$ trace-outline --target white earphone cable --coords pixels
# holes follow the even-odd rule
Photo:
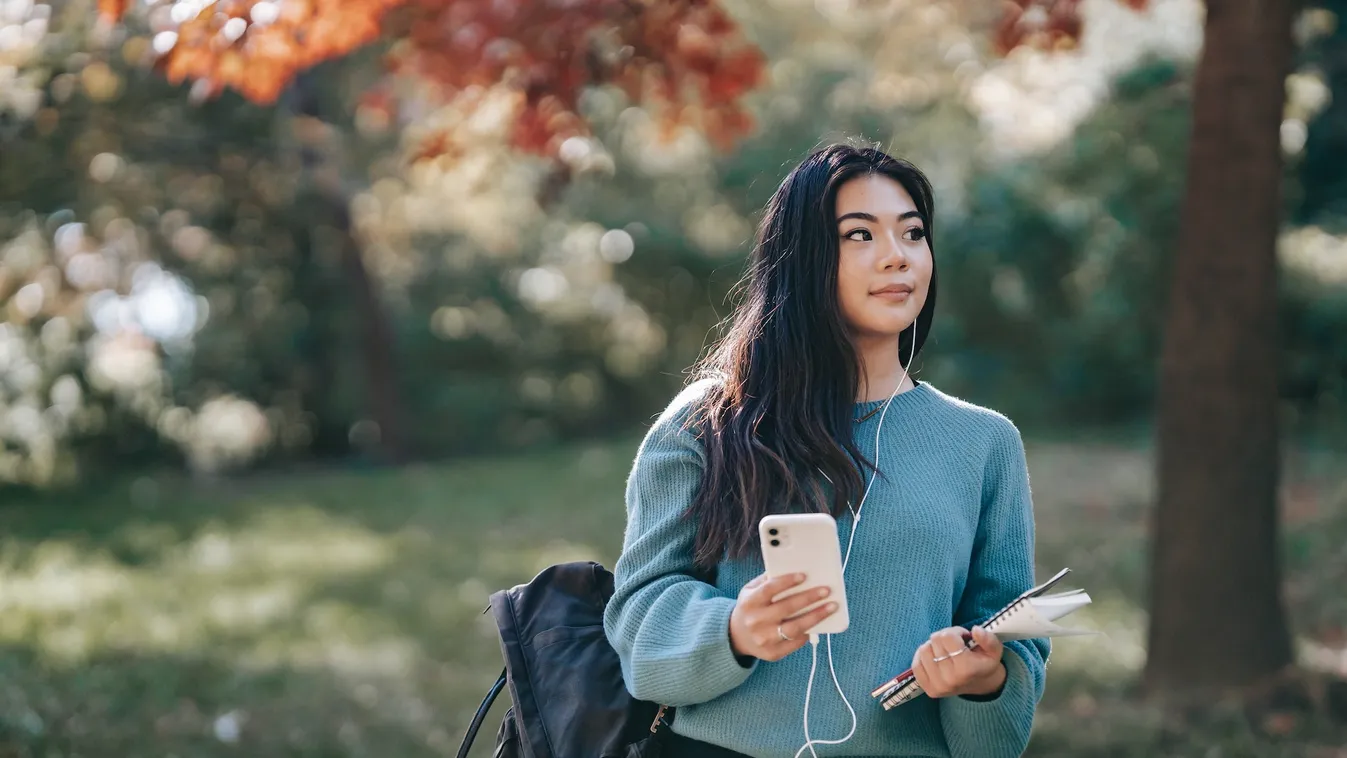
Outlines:
[[[858,725],[857,716],[841,685],[834,667],[831,643],[831,634],[827,634],[827,652],[829,668],[836,691],[841,697],[850,715],[851,727],[845,736],[837,740],[811,739],[809,732],[809,709],[817,663],[818,634],[810,632],[811,656],[811,667],[804,700],[803,723],[805,742],[796,752],[795,758],[799,758],[807,748],[813,758],[818,758],[814,745],[839,745],[848,741],[854,734]],[[842,563],[842,573],[844,578],[864,504],[876,477],[879,459],[879,445],[883,422],[889,406],[907,380],[911,366],[914,361],[917,341],[917,320],[914,319],[912,344],[909,358],[899,382],[882,408],[876,429],[875,440],[875,471],[873,471],[856,509],[853,513],[854,517]]]

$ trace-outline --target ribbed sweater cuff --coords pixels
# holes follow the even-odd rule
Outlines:
[[[1036,707],[1036,699],[1032,677],[1024,660],[1010,648],[1006,648],[1002,658],[1007,671],[1005,683],[998,697],[988,700],[972,700],[957,696],[941,699],[941,706],[947,741],[952,756],[959,758],[978,756],[989,758],[1000,755],[1019,756],[1027,746]]]
[[[720,632],[715,639],[708,641],[706,667],[696,672],[697,688],[703,694],[702,701],[713,699],[734,689],[747,680],[757,666],[757,659],[744,659],[751,662],[747,666],[743,665],[735,654],[730,641],[729,630],[730,618],[735,606],[734,600],[725,598],[725,602],[706,603],[709,616],[704,629]]]

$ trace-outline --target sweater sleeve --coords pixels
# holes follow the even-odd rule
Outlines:
[[[735,656],[729,638],[729,620],[736,600],[693,576],[694,523],[684,515],[698,487],[704,463],[703,449],[691,431],[681,428],[685,414],[671,407],[647,434],[638,451],[626,488],[627,524],[622,552],[614,567],[615,588],[604,615],[606,635],[620,657],[625,684],[634,698],[674,706],[694,704],[710,701],[743,683],[755,668],[755,661],[743,666]]]
[[[972,553],[968,581],[956,613],[955,623],[966,628],[985,622],[992,614],[1034,585],[1034,520],[1027,464],[1022,439],[1013,424],[1002,418],[997,425],[984,476],[983,505]],[[1037,706],[1044,689],[1050,644],[1047,639],[1005,641],[1003,659],[1007,675],[1002,691],[988,698],[956,697],[940,699],[942,725],[952,758],[997,758],[1021,755],[1027,748]]]

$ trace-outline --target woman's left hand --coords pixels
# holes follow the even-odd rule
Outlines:
[[[969,631],[956,625],[933,633],[928,641],[919,646],[913,658],[912,669],[916,679],[928,696],[938,698],[959,695],[988,695],[998,692],[1005,683],[1006,672],[1002,659],[1003,645],[996,635],[978,626],[973,626],[972,633],[976,646],[970,649],[965,644],[962,637]]]

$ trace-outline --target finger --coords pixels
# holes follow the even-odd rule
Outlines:
[[[959,626],[953,626],[942,630],[938,633],[944,638],[959,646],[967,647],[967,642],[972,635],[970,630]]]
[[[756,628],[757,635],[761,640],[761,646],[774,649],[776,646],[793,644],[801,641],[802,635],[793,633],[792,629],[780,622],[771,620],[765,620]]]
[[[923,652],[931,644],[927,641],[918,646],[913,655],[911,663],[911,667],[915,675],[916,670],[922,662]]]
[[[809,606],[827,597],[830,593],[830,589],[826,587],[819,587],[803,591],[790,596],[768,606],[770,613],[779,619],[791,619]]]
[[[783,658],[804,646],[808,640],[806,635],[795,633],[782,626],[779,631],[774,627],[768,632],[764,634],[764,641],[761,646],[763,651],[762,659],[772,661]],[[785,635],[789,639],[782,639],[781,634]]]
[[[999,638],[993,633],[980,626],[975,626],[972,631],[979,647],[984,651],[987,656],[992,657],[999,658],[1003,651],[1003,644]]]
[[[801,573],[792,573],[773,578],[769,578],[752,591],[753,604],[765,606],[771,603],[773,599],[783,592],[802,583],[806,576]]]
[[[837,611],[837,603],[827,603],[797,618],[781,624],[783,631],[792,638],[804,637],[810,629]]]
[[[935,632],[931,638],[931,648],[937,659],[944,660],[932,660],[933,673],[939,676],[942,684],[949,688],[953,688],[968,680],[974,675],[977,664],[970,659],[961,628],[956,627]]]
[[[1003,646],[1000,640],[993,634],[984,629],[976,628],[973,631],[977,645],[969,654],[969,663],[973,665],[968,673],[969,681],[985,678],[998,668],[1001,664],[1003,653]]]
[[[953,627],[933,633],[930,638],[934,649],[939,656],[960,655],[958,651],[966,649],[967,645],[963,638],[965,631],[959,627]]]
[[[940,664],[928,663],[924,663],[931,681],[931,689],[926,692],[932,697],[941,698],[948,696],[953,690],[950,676],[940,666]]]
[[[921,649],[913,670],[924,690],[929,696],[937,698],[945,695],[947,691],[947,680],[940,668],[940,664],[934,662],[934,649],[927,643]]]
[[[1000,657],[999,650],[986,648],[982,645],[991,637],[990,644],[999,645],[994,635],[977,626],[968,634],[973,638],[971,643],[964,643],[961,634],[954,630],[943,630],[937,635],[936,646],[948,650],[956,645],[960,646],[946,655],[953,653],[951,658],[941,663],[942,668],[941,672],[952,691],[959,691],[969,683],[987,676],[998,664]],[[973,644],[970,649],[965,644]],[[968,650],[961,653],[959,649]]]
[[[767,574],[763,573],[755,577],[744,585],[744,589],[752,589],[758,587],[768,580]]]
[[[994,665],[993,661],[979,656],[980,649],[964,647],[964,652],[950,659],[951,666],[947,673],[952,687],[961,688],[969,683],[986,676]]]
[[[929,691],[932,684],[929,672],[924,665],[925,656],[924,651],[929,645],[929,641],[919,646],[914,653],[910,664],[910,668],[914,677],[923,690]]]

